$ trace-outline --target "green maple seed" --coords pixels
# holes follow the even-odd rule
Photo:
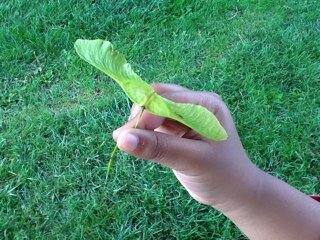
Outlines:
[[[227,133],[221,125],[216,117],[208,110],[202,106],[188,103],[176,103],[162,97],[155,92],[152,87],[141,79],[133,70],[122,54],[115,50],[110,42],[98,39],[96,40],[86,40],[78,39],[75,43],[75,48],[80,57],[112,78],[118,83],[132,102],[146,109],[150,113],[160,116],[173,119],[189,127],[205,137],[214,140],[227,140]]]

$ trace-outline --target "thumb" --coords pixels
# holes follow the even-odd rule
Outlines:
[[[205,158],[204,154],[209,148],[208,144],[204,142],[177,137],[154,131],[141,129],[135,129],[127,129],[121,132],[117,140],[117,144],[120,149],[130,154],[140,158],[162,164],[174,170],[188,172],[193,169],[198,169]]]

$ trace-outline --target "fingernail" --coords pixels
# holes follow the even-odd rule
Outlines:
[[[125,133],[120,134],[117,143],[118,141],[118,147],[123,150],[128,152],[132,152],[137,148],[139,140],[137,136],[130,133],[123,132]]]
[[[136,105],[132,111],[131,115],[129,116],[129,120],[133,119],[137,116],[140,111],[140,107],[137,106]]]
[[[116,139],[117,139],[120,133],[121,133],[121,129],[119,128],[114,131],[113,132],[113,138]]]

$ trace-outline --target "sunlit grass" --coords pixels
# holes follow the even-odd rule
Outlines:
[[[125,122],[129,113],[130,103],[117,85],[78,58],[72,46],[77,38],[101,38],[110,40],[128,59],[137,73],[149,82],[166,82],[180,84],[192,89],[218,92],[230,107],[245,147],[250,157],[258,166],[288,182],[308,194],[319,193],[319,168],[320,76],[319,61],[320,57],[319,38],[319,1],[159,1],[5,1],[0,2],[0,219],[0,238],[82,239],[238,239],[242,236],[235,226],[219,213],[209,207],[196,203],[177,182],[170,170],[129,156],[119,152],[112,166],[112,174],[106,181],[106,170],[110,154],[114,145],[111,134],[113,130]]]

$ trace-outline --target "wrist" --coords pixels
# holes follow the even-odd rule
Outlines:
[[[232,180],[233,182],[232,186],[224,199],[213,204],[211,206],[220,211],[228,217],[236,212],[241,211],[248,208],[252,203],[257,201],[258,198],[260,198],[261,187],[263,183],[265,176],[264,172],[257,167],[247,158],[247,163],[244,168],[239,171]]]
[[[226,206],[222,211],[249,239],[317,239],[320,235],[319,227],[320,217],[320,209],[319,204],[301,192],[282,181],[257,168],[256,184],[252,186],[252,193],[249,193],[246,197],[242,197],[241,204],[235,205],[235,207]]]

